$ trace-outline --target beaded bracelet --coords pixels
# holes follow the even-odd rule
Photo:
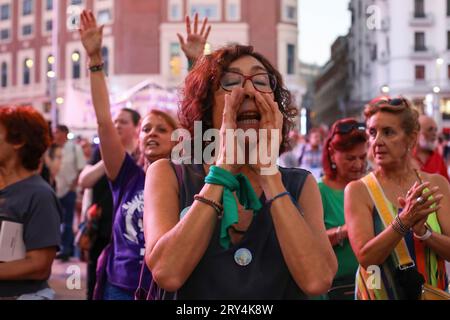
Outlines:
[[[195,195],[194,198],[195,201],[198,201],[204,204],[208,205],[213,208],[216,212],[219,219],[219,220],[223,218],[224,210],[223,206],[217,202],[206,198],[200,195]]]
[[[404,236],[406,236],[410,230],[402,223],[399,217],[400,216],[397,216],[391,225],[394,231],[395,231],[401,235]]]
[[[96,65],[89,67],[89,71],[95,73],[93,72],[98,72],[103,71],[104,67],[104,63],[98,65]]]

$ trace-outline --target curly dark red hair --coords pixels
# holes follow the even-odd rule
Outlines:
[[[4,126],[6,130],[6,141],[11,144],[18,145],[22,145],[18,152],[21,163],[25,169],[33,171],[38,169],[42,157],[44,153],[50,145],[51,141],[49,128],[47,123],[41,114],[32,107],[0,107],[0,124]]]
[[[330,147],[337,151],[344,152],[351,150],[358,145],[363,143],[367,143],[368,137],[365,131],[353,130],[348,133],[337,133],[337,127],[342,124],[358,124],[358,120],[351,118],[341,119],[334,123],[324,144],[322,156],[322,164],[324,173],[326,177],[332,180],[336,179],[337,173],[336,169],[332,168],[332,162],[330,152]]]
[[[282,142],[280,149],[281,154],[289,148],[288,139],[289,132],[294,126],[293,119],[297,116],[298,112],[293,105],[293,99],[289,91],[284,87],[284,83],[281,75],[264,56],[254,51],[253,46],[231,45],[217,50],[210,55],[206,55],[200,60],[196,64],[185,80],[185,85],[182,93],[183,99],[181,102],[181,107],[178,114],[181,126],[194,135],[194,121],[202,121],[203,132],[212,128],[212,112],[214,100],[214,94],[219,89],[221,75],[226,71],[232,62],[243,56],[251,56],[260,61],[269,73],[276,77],[277,82],[277,86],[274,92],[275,100],[278,104],[283,115]]]

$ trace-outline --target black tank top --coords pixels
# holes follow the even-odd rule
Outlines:
[[[260,212],[256,215],[242,240],[239,244],[233,245],[227,250],[221,247],[219,241],[220,223],[217,224],[208,248],[197,266],[182,288],[178,292],[178,299],[185,300],[231,300],[235,299],[260,300],[289,300],[306,299],[305,295],[296,284],[289,271],[282,254],[268,205],[264,205]],[[192,205],[194,196],[200,192],[204,185],[205,173],[202,165],[182,165],[176,170],[182,183],[180,190],[180,210]],[[284,185],[294,199],[298,199],[304,184],[309,174],[306,170],[280,168]],[[252,253],[252,261],[249,265],[244,267],[237,264],[234,257],[237,250],[242,248],[247,249]],[[264,194],[260,201],[265,204]],[[298,245],[307,245],[300,242]]]

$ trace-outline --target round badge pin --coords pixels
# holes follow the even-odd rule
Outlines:
[[[249,265],[251,263],[253,258],[252,255],[251,251],[245,248],[240,248],[242,249],[237,250],[234,256],[235,262],[240,266],[245,267]]]

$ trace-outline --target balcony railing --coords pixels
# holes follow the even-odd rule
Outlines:
[[[415,45],[411,47],[411,58],[416,59],[432,59],[436,58],[436,53],[434,48],[430,46],[419,45]]]
[[[430,26],[434,24],[434,16],[432,13],[418,12],[412,12],[410,16],[410,25],[413,26]]]

